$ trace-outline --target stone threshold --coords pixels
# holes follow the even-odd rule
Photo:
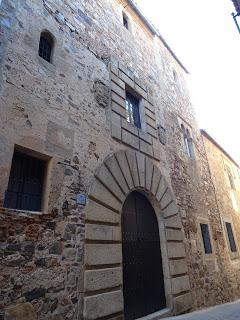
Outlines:
[[[171,310],[170,308],[167,308],[163,309],[154,313],[148,315],[144,317],[136,319],[137,320],[151,320],[160,319],[171,316]]]

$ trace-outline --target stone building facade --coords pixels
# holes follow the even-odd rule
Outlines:
[[[240,294],[237,263],[230,261],[224,235],[222,221],[205,147],[190,101],[186,80],[188,72],[160,35],[130,0],[22,0],[0,0],[0,174],[1,178],[0,189],[0,319],[66,319],[138,319],[140,314],[153,318],[179,314],[203,307],[236,299]],[[151,250],[140,251],[152,258],[151,251],[156,259],[150,263],[143,256],[140,260],[126,250],[136,234],[130,230],[127,221],[130,211],[146,218],[144,210],[135,203],[133,199],[142,201],[155,225],[146,223],[147,233],[139,227],[138,234],[152,240],[146,243]],[[133,296],[141,291],[142,297],[152,297],[158,301],[148,310],[133,310],[131,314],[125,310],[144,304],[127,298],[131,280],[124,280],[130,264],[137,262],[145,267],[148,272],[133,276],[147,287],[152,275],[156,272],[156,283],[144,291],[138,290],[137,281],[133,285]],[[156,297],[161,292],[161,305]],[[157,278],[163,284],[157,287]]]

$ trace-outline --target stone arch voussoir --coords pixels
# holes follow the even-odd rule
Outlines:
[[[191,308],[191,298],[189,280],[187,269],[183,230],[178,208],[173,194],[169,185],[157,166],[146,156],[136,151],[128,150],[122,150],[106,158],[102,165],[97,169],[88,194],[89,200],[86,209],[85,251],[84,258],[85,267],[84,278],[83,318],[91,320],[105,317],[114,318],[123,314],[122,276],[121,219],[121,212],[123,204],[128,194],[132,191],[140,188],[153,195],[159,204],[163,215],[166,240],[166,253],[169,263],[168,281],[169,305],[172,314],[179,314]]]

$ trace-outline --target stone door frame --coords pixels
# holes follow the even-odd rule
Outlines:
[[[167,309],[161,310],[159,315],[165,312],[171,315],[179,314],[191,309],[192,303],[186,257],[183,228],[176,201],[169,185],[157,166],[153,164],[151,159],[136,151],[128,150],[122,150],[106,158],[102,165],[97,169],[88,194],[89,200],[86,209],[86,221],[84,259],[83,317],[85,320],[123,318],[122,269],[121,221],[122,206],[128,194],[135,190],[142,192],[148,198],[154,209],[157,216],[162,254]],[[158,316],[155,312],[152,317]]]

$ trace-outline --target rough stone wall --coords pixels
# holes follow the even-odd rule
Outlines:
[[[95,171],[109,154],[129,147],[111,138],[110,82],[109,61],[114,65],[120,62],[147,85],[151,92],[156,115],[156,122],[166,129],[166,145],[159,144],[160,160],[155,162],[173,189],[181,212],[184,229],[191,288],[194,299],[193,309],[234,299],[239,295],[237,274],[228,259],[220,222],[220,217],[211,180],[205,151],[186,87],[185,73],[161,41],[153,36],[129,6],[125,8],[130,20],[131,30],[126,30],[122,25],[122,11],[126,1],[91,0],[59,1],[47,0],[2,0],[0,6],[1,68],[0,89],[0,204],[3,204],[4,194],[7,187],[14,145],[28,148],[48,157],[49,187],[45,192],[46,202],[43,213],[21,212],[1,208],[0,245],[0,310],[8,310],[5,317],[10,317],[15,312],[21,313],[23,306],[28,314],[32,314],[31,304],[38,319],[79,319],[82,312],[81,295],[83,291],[82,269],[83,265],[85,207],[76,203],[76,194],[87,193]],[[215,251],[214,259],[207,261],[201,249],[201,241],[198,230],[198,217],[206,218],[211,222]],[[53,64],[49,64],[38,56],[39,34],[44,30],[51,32],[55,38]],[[183,118],[192,130],[196,160],[192,160],[185,154],[178,116]],[[26,302],[15,311],[7,308]]]

